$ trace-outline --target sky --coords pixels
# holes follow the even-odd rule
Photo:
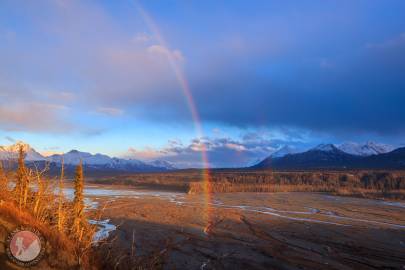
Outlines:
[[[23,140],[43,154],[66,152],[72,149],[115,156],[145,160],[161,159],[171,161],[181,167],[202,167],[201,149],[206,148],[210,167],[234,167],[253,164],[284,145],[290,145],[302,150],[321,143],[362,142],[370,140],[400,146],[405,144],[405,0],[386,0],[236,1],[77,1],[73,0],[35,1],[1,0],[0,5],[0,146]]]

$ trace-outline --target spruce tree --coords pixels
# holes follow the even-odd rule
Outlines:
[[[83,193],[84,185],[83,172],[83,168],[82,161],[80,161],[80,163],[77,167],[76,169],[74,182],[74,186],[75,192],[74,190],[73,211],[74,219],[73,226],[72,230],[76,237],[80,240],[83,232],[84,216],[84,197]]]
[[[65,212],[63,208],[63,204],[64,200],[63,196],[64,180],[64,162],[62,157],[61,166],[61,172],[58,189],[59,189],[58,200],[58,222],[57,226],[59,231],[63,231],[64,230],[65,216]]]
[[[19,149],[18,164],[18,166],[16,178],[16,185],[14,190],[15,192],[15,196],[20,209],[22,208],[24,200],[27,182],[27,178],[25,164],[24,160],[25,158],[25,154],[22,144]]]
[[[3,195],[8,195],[8,179],[3,168],[3,165],[1,161],[0,164],[0,193],[5,194]]]

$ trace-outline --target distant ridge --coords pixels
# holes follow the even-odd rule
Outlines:
[[[376,143],[371,141],[369,141],[364,144],[360,144],[352,142],[346,142],[339,145],[337,147],[341,150],[347,153],[355,155],[365,156],[376,155],[390,152],[391,151],[395,148],[389,145]]]
[[[347,153],[343,151],[333,144],[321,144],[302,153],[290,154],[279,157],[270,156],[252,167],[254,169],[282,169],[295,170],[318,169],[405,169],[405,147],[394,150],[387,153],[383,152],[378,154],[362,154],[355,155]]]
[[[324,169],[336,169],[340,170],[349,169],[405,169],[405,147],[400,148],[393,150],[392,146],[370,142],[364,144],[350,143],[345,143],[337,145],[333,144],[321,144],[306,151],[300,152],[295,148],[290,146],[282,146],[263,160],[258,162],[248,168],[257,169],[303,170]],[[81,160],[86,171],[97,174],[120,173],[147,172],[161,172],[173,170],[177,170],[174,164],[163,160],[157,160],[146,162],[134,159],[127,159],[112,157],[99,153],[93,154],[76,150],[72,150],[63,154],[56,154],[46,157],[40,154],[28,144],[19,141],[14,144],[9,146],[0,146],[0,160],[5,160],[16,159],[18,156],[18,151],[22,146],[26,154],[26,162],[30,164],[44,166],[49,162],[51,171],[57,172],[60,170],[61,160],[63,159],[67,171],[73,171],[75,167]]]
[[[282,157],[289,154],[293,154],[298,152],[297,149],[294,148],[290,146],[286,145],[277,150],[271,154],[271,157],[275,158],[278,157]]]
[[[63,154],[56,154],[46,157],[37,152],[30,145],[20,141],[10,146],[0,146],[0,160],[8,160],[17,158],[20,147],[23,147],[27,157],[25,159],[27,163],[33,163],[44,164],[49,161],[54,169],[60,166],[62,159],[67,168],[77,166],[81,160],[86,171],[101,171],[106,172],[110,171],[129,172],[158,172],[172,170],[176,169],[173,164],[162,160],[157,160],[149,162],[145,162],[134,159],[125,159],[113,157],[98,153],[93,155],[93,154],[76,150],[72,150]]]
[[[14,159],[18,157],[19,150],[21,146],[26,154],[26,160],[33,161],[45,160],[43,159],[45,158],[28,144],[21,141],[17,141],[15,144],[8,146],[0,146],[0,160]]]

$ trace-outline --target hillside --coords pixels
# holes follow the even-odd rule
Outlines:
[[[62,191],[64,187],[64,175],[62,170],[57,187],[44,175],[44,171],[33,170],[26,167],[24,161],[24,148],[19,149],[18,165],[15,170],[10,170],[0,166],[0,269],[22,269],[14,265],[28,266],[32,269],[97,269],[98,264],[94,236],[99,227],[88,221],[89,214],[85,213],[86,207],[83,194],[84,186],[83,170],[81,164],[77,168],[75,178],[74,195],[71,201],[63,192],[55,192],[56,188]]]
[[[8,258],[5,251],[6,249],[4,239],[6,239],[11,232],[22,224],[33,226],[40,231],[46,240],[46,250],[42,260],[36,265],[29,268],[35,270],[66,269],[74,269],[77,265],[77,261],[74,254],[74,242],[73,242],[62,234],[60,234],[55,230],[50,228],[39,222],[28,212],[21,212],[12,204],[7,203],[0,199],[0,239],[2,240],[0,243],[0,269],[5,270],[23,269],[11,263]]]

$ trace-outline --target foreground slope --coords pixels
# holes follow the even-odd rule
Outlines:
[[[20,226],[23,225],[34,227],[39,230],[46,240],[46,245],[45,254],[40,262],[36,265],[29,268],[35,270],[67,269],[73,269],[78,266],[74,251],[74,243],[63,235],[57,232],[55,228],[49,228],[39,222],[28,213],[23,211],[21,212],[13,205],[0,200],[0,269],[3,270],[25,269],[27,268],[20,267],[10,262],[6,254],[5,240],[11,232]]]

